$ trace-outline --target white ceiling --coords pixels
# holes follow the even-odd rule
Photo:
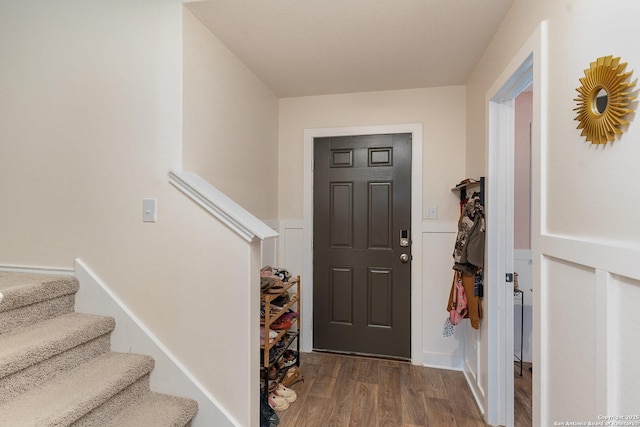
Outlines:
[[[464,84],[511,6],[513,0],[209,0],[187,3],[187,8],[201,21],[255,74],[279,97],[284,97],[429,87]]]

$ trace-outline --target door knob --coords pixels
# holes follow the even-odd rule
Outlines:
[[[410,257],[408,254],[404,253],[400,255],[400,259],[402,263],[407,263],[409,261]]]

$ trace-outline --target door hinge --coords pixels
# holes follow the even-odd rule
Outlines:
[[[506,273],[506,282],[509,283],[513,283],[514,276],[513,273]]]

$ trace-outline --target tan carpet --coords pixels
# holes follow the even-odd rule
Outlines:
[[[0,290],[4,296],[0,304],[0,426],[23,427],[39,426],[46,427],[60,426],[179,427],[188,426],[197,411],[197,401],[154,393],[149,390],[149,377],[155,362],[149,356],[111,352],[109,336],[116,324],[112,318],[73,312],[74,295],[78,288],[77,280],[69,277],[0,272]]]

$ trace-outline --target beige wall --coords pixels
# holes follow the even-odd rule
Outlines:
[[[458,212],[455,198],[450,189],[463,178],[464,166],[465,99],[463,85],[422,89],[280,99],[280,134],[279,217],[286,219],[301,219],[303,212],[303,129],[396,124],[405,123],[422,123],[424,139],[423,154],[423,198],[425,205],[438,206],[438,221],[456,221]]]
[[[247,272],[247,263],[229,255],[256,252],[167,184],[167,169],[181,167],[182,160],[262,218],[302,219],[302,137],[304,128],[424,123],[423,204],[440,208],[438,222],[453,222],[457,217],[457,203],[449,189],[463,177],[486,175],[486,92],[542,19],[549,19],[549,77],[546,156],[543,160],[548,186],[541,189],[545,206],[546,229],[535,231],[540,244],[537,268],[544,270],[538,293],[565,300],[579,292],[579,312],[591,312],[602,321],[571,334],[585,319],[556,301],[543,300],[538,313],[537,365],[545,387],[536,386],[534,401],[538,426],[583,415],[631,413],[638,408],[640,372],[628,357],[640,350],[631,307],[638,306],[640,272],[626,260],[637,259],[640,230],[634,222],[640,203],[634,192],[639,181],[640,127],[633,121],[623,137],[603,147],[590,146],[575,129],[574,99],[584,67],[601,55],[620,55],[637,74],[640,60],[636,17],[640,15],[640,3],[621,0],[575,2],[517,0],[466,86],[274,100],[273,96],[186,13],[186,44],[182,39],[182,7],[177,0],[114,0],[109,2],[33,1],[4,0],[0,5],[0,122],[0,192],[2,196],[0,264],[73,268],[73,259],[80,256],[239,421],[246,425],[252,342],[238,331],[250,331],[251,319],[237,315],[237,308],[252,300],[250,290],[231,286],[227,279]],[[144,197],[158,198],[158,223],[142,224],[141,204]],[[443,276],[447,265],[433,275],[425,273],[425,295],[442,284],[428,277]],[[250,171],[229,168],[235,157],[249,154]],[[560,390],[574,390],[597,407],[583,405]],[[435,325],[424,323],[424,340],[436,342]],[[616,31],[593,31],[604,23],[616,22]],[[185,75],[185,112],[181,110],[182,71]],[[261,169],[263,159],[277,163],[277,178],[274,167]],[[210,87],[198,66],[213,73]],[[596,351],[596,357],[572,363],[585,356],[583,351]],[[234,328],[221,328],[230,318],[234,318]],[[447,236],[439,246],[450,253]],[[578,338],[576,345],[567,345],[567,337]],[[202,92],[190,85],[202,81]]]
[[[423,300],[417,303],[421,311],[422,324],[412,326],[413,331],[421,331],[422,348],[417,351],[421,358],[413,362],[452,369],[461,369],[463,343],[461,333],[451,338],[443,338],[442,332],[452,275],[452,253],[459,214],[458,195],[450,191],[464,177],[465,109],[464,86],[435,88],[282,99],[280,103],[280,144],[279,215],[284,224],[280,240],[283,250],[280,262],[287,266],[301,264],[295,254],[303,253],[303,172],[305,165],[303,159],[303,137],[305,129],[351,127],[419,123],[423,125],[422,169],[423,177],[423,206],[438,207],[438,219],[422,221],[422,230],[414,230],[414,235],[422,236],[414,239],[414,245],[421,245],[420,252],[424,255],[420,262],[423,270],[422,285]],[[308,286],[311,280],[307,278],[303,283]],[[310,288],[304,288],[309,296]],[[312,332],[303,330],[303,334]]]
[[[184,169],[200,175],[259,218],[270,220],[277,218],[278,114],[278,101],[274,94],[254,75],[202,24],[186,9],[184,15],[183,112],[183,147]]]
[[[638,31],[634,25],[634,13],[640,10],[640,4],[623,0],[579,2],[558,2],[547,0],[538,2],[516,1],[506,20],[469,81],[467,93],[467,164],[469,173],[484,170],[484,138],[475,138],[474,135],[485,135],[486,116],[484,106],[484,97],[489,86],[495,81],[510,59],[543,19],[549,20],[549,80],[548,103],[549,166],[548,179],[554,183],[548,187],[548,202],[552,208],[548,213],[547,222],[550,233],[623,241],[628,245],[636,245],[640,238],[640,227],[628,227],[635,219],[634,193],[639,172],[634,162],[640,152],[640,145],[634,143],[640,134],[640,127],[632,123],[623,137],[612,144],[600,147],[586,143],[576,130],[575,107],[576,88],[580,85],[579,78],[584,76],[583,70],[598,57],[613,54],[629,63],[628,70],[637,70],[640,58],[634,36]],[[617,32],[592,31],[603,22],[616,22]]]
[[[542,94],[547,110],[541,160],[533,169],[542,174],[542,180],[532,184],[539,189],[542,202],[532,206],[544,225],[534,230],[534,373],[534,425],[550,425],[555,421],[596,421],[597,416],[632,412],[640,406],[638,396],[628,384],[640,382],[640,370],[636,367],[625,372],[624,378],[615,375],[607,361],[624,358],[630,336],[637,344],[637,327],[622,322],[618,307],[631,303],[639,305],[637,288],[640,284],[636,260],[639,256],[640,227],[633,227],[640,202],[634,194],[640,177],[640,169],[635,166],[640,155],[640,125],[632,122],[625,134],[614,142],[600,147],[585,142],[576,129],[574,98],[585,68],[598,57],[611,54],[622,57],[632,71],[640,67],[640,54],[637,49],[637,17],[640,12],[640,3],[622,0],[581,2],[545,0],[537,1],[517,0],[467,84],[467,173],[478,174],[485,170],[487,123],[486,93],[542,20],[548,20],[548,90]],[[592,313],[586,319],[581,312]]]
[[[258,320],[257,307],[247,307],[247,301],[257,302],[257,291],[249,288],[256,248],[250,246],[168,184],[168,169],[182,167],[182,4],[176,0],[122,0],[90,2],[36,0],[27,3],[9,0],[0,2],[0,142],[0,192],[2,196],[0,228],[0,265],[73,268],[76,256],[83,260],[124,302],[242,426],[257,414],[256,394],[248,392],[258,381],[249,368],[256,349],[249,333]],[[257,170],[260,162],[277,162],[276,148],[277,140],[277,103],[272,94],[186,15],[185,53],[194,66],[194,48],[203,50],[202,65],[211,71],[212,86],[226,88],[206,102],[194,95],[194,88],[186,84],[185,133],[185,157],[196,170],[214,181],[223,163],[232,164],[236,156],[247,154],[250,170],[224,168],[232,179],[217,183],[261,217],[276,216],[277,175],[273,167]],[[158,199],[158,222],[142,223],[142,198]],[[191,134],[205,119],[208,125]],[[196,160],[192,150],[204,153]],[[235,180],[242,182],[243,190],[237,189]],[[194,117],[201,111],[208,117]],[[254,189],[259,196],[251,199]]]

